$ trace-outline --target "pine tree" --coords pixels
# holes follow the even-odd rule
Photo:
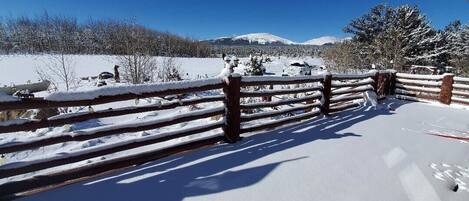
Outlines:
[[[380,4],[372,8],[369,13],[368,13],[363,16],[352,21],[349,25],[344,28],[344,32],[353,34],[356,41],[362,42],[366,44],[371,44],[376,37],[385,30],[387,29],[390,23],[389,22],[392,18],[393,12],[393,8]]]
[[[388,7],[383,5],[379,5],[372,8],[370,12],[359,18],[352,21],[343,31],[354,34],[353,42],[361,47],[360,53],[364,54],[370,62],[368,65],[374,64],[384,68],[392,68],[400,70],[403,66],[413,64],[429,64],[433,62],[435,58],[444,52],[438,50],[438,42],[442,39],[437,31],[432,28],[426,17],[422,14],[418,8],[405,5],[395,8]]]
[[[439,52],[435,52],[434,54],[429,54],[435,47],[435,45],[438,40],[438,36],[435,31],[431,26],[429,22],[424,15],[422,15],[417,7],[412,7],[405,5],[397,8],[396,13],[395,20],[393,24],[396,28],[398,33],[401,33],[402,47],[404,56],[408,63],[414,64],[425,64],[430,62],[428,61],[437,56],[438,56]]]
[[[245,69],[245,73],[248,75],[257,76],[262,76],[263,74],[263,70],[262,66],[263,66],[261,57],[256,56],[250,56],[248,64],[247,63],[248,67]]]
[[[454,49],[451,60],[453,65],[458,68],[461,74],[466,76],[469,75],[469,24],[466,24],[463,28],[458,31],[457,34],[454,44]]]

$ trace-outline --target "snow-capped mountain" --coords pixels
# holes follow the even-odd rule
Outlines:
[[[232,39],[236,41],[237,40],[246,40],[250,42],[251,43],[256,43],[265,45],[266,44],[281,43],[287,45],[293,44],[295,43],[287,39],[268,33],[251,33],[253,34],[249,34],[233,37]]]
[[[333,44],[341,41],[343,40],[336,37],[330,36],[322,36],[324,37],[315,38],[307,41],[301,44],[308,45],[316,45],[321,46],[327,44]]]
[[[330,45],[341,41],[346,40],[332,36],[325,36],[309,40],[305,42],[301,43],[294,42],[290,40],[268,33],[252,33],[238,36],[228,37],[222,37],[205,41],[215,45],[312,45],[317,46]]]
[[[208,40],[210,43],[218,45],[290,45],[297,44],[292,41],[269,33],[250,33],[252,34],[247,34],[238,36],[230,37],[221,37],[216,39]]]

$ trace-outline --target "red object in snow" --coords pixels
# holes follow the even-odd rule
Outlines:
[[[452,139],[458,140],[469,141],[469,137],[463,137],[455,136],[447,135],[439,134],[431,133],[429,132],[428,134],[435,136],[447,138]]]

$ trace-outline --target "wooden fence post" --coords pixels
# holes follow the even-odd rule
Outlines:
[[[262,97],[262,101],[267,102],[271,102],[272,100],[272,96],[264,96],[266,97]],[[269,85],[268,89],[271,90],[273,90],[273,88],[274,90],[273,85]]]
[[[225,77],[225,85],[224,89],[226,110],[225,122],[225,126],[223,128],[225,141],[228,143],[234,143],[238,141],[240,137],[240,92],[241,76],[238,74],[233,74],[228,77]]]
[[[324,115],[329,115],[330,107],[331,89],[332,74],[329,72],[327,72],[324,77],[324,80],[322,81],[323,87],[323,102],[321,106],[321,110]]]
[[[382,90],[380,90],[380,95],[386,97],[388,94],[389,96],[389,91],[390,73],[388,71],[384,71],[386,72],[380,73],[380,83],[378,88]]]
[[[454,75],[452,74],[444,74],[442,82],[441,89],[439,96],[439,100],[441,103],[449,105],[451,102],[453,86],[453,79]]]
[[[397,72],[394,70],[390,71],[391,75],[390,73],[389,89],[388,95],[395,95],[395,88],[396,84]]]
[[[369,71],[373,73],[374,71],[374,73],[371,78],[373,79],[374,83],[372,85],[374,89],[373,89],[375,93],[379,96],[379,90],[378,92],[379,82],[379,72],[375,70],[371,71]]]

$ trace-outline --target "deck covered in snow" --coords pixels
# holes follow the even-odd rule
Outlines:
[[[122,171],[74,184],[24,197],[24,200],[42,200],[46,201],[61,200],[73,201],[110,200],[116,201],[141,200],[279,200],[349,200],[372,201],[378,200],[425,201],[469,200],[469,144],[463,139],[469,137],[469,110],[419,103],[391,100],[383,104],[381,109],[375,110],[365,107],[339,113],[326,118],[314,119],[279,129],[247,136],[240,142],[235,144],[224,144],[166,158]],[[451,190],[457,183],[459,188],[456,193]],[[388,110],[388,104],[395,111]]]

